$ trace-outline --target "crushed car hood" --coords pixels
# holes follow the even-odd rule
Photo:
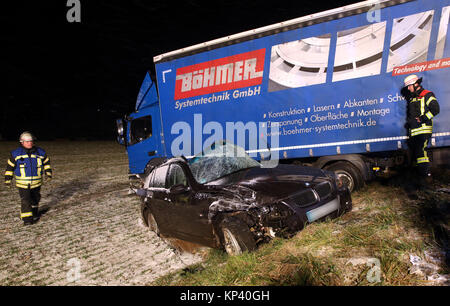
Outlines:
[[[314,186],[319,183],[329,179],[321,169],[306,167],[295,165],[278,165],[277,167],[271,168],[250,168],[234,173],[208,184],[210,186],[227,186],[227,190],[236,193],[248,193],[244,190],[249,189],[256,192],[256,199],[259,204],[275,199],[279,199],[287,196],[293,193],[293,189],[297,192]]]

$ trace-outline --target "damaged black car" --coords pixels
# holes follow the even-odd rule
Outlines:
[[[351,194],[334,173],[315,168],[295,165],[278,164],[274,167],[267,167],[248,156],[242,148],[225,142],[212,145],[209,150],[189,159],[182,157],[172,158],[155,167],[145,176],[144,185],[137,193],[142,197],[141,211],[144,222],[161,237],[178,239],[214,248],[224,249],[229,254],[234,255],[253,250],[260,244],[268,241],[276,236],[289,237],[304,228],[307,223],[339,216],[352,209]]]

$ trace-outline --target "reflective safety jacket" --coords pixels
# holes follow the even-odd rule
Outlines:
[[[408,105],[408,115],[407,120],[410,130],[410,136],[415,136],[421,134],[432,133],[433,123],[432,119],[439,113],[440,109],[437,100],[432,92],[422,88],[419,91],[417,96],[411,99]],[[420,118],[420,123],[418,122],[416,118]]]
[[[16,181],[16,187],[28,189],[36,188],[42,185],[43,179],[43,174],[44,174],[51,178],[52,176],[52,170],[50,165],[50,161],[43,149],[39,147],[34,147],[31,149],[27,149],[20,147],[13,151],[12,151],[7,163],[5,174],[5,183],[11,183],[13,176]]]

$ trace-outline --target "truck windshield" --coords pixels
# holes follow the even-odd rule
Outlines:
[[[189,165],[192,173],[197,182],[201,184],[208,183],[235,172],[245,169],[256,167],[261,167],[261,164],[249,157],[243,148],[232,144],[222,142],[214,144],[207,150],[195,156],[189,160]]]

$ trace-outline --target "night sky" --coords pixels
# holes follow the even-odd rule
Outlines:
[[[136,0],[81,0],[81,23],[68,23],[66,16],[68,9],[67,0],[52,1],[42,0],[38,1],[13,1],[8,5],[1,3],[2,44],[1,69],[3,75],[0,112],[0,140],[16,140],[23,130],[33,131],[39,140],[70,139],[116,139],[115,119],[133,111],[137,94],[146,71],[154,72],[153,56],[217,38],[330,9],[359,1],[328,2],[324,1],[288,1],[282,0],[270,1],[208,1],[192,0],[188,1]]]

